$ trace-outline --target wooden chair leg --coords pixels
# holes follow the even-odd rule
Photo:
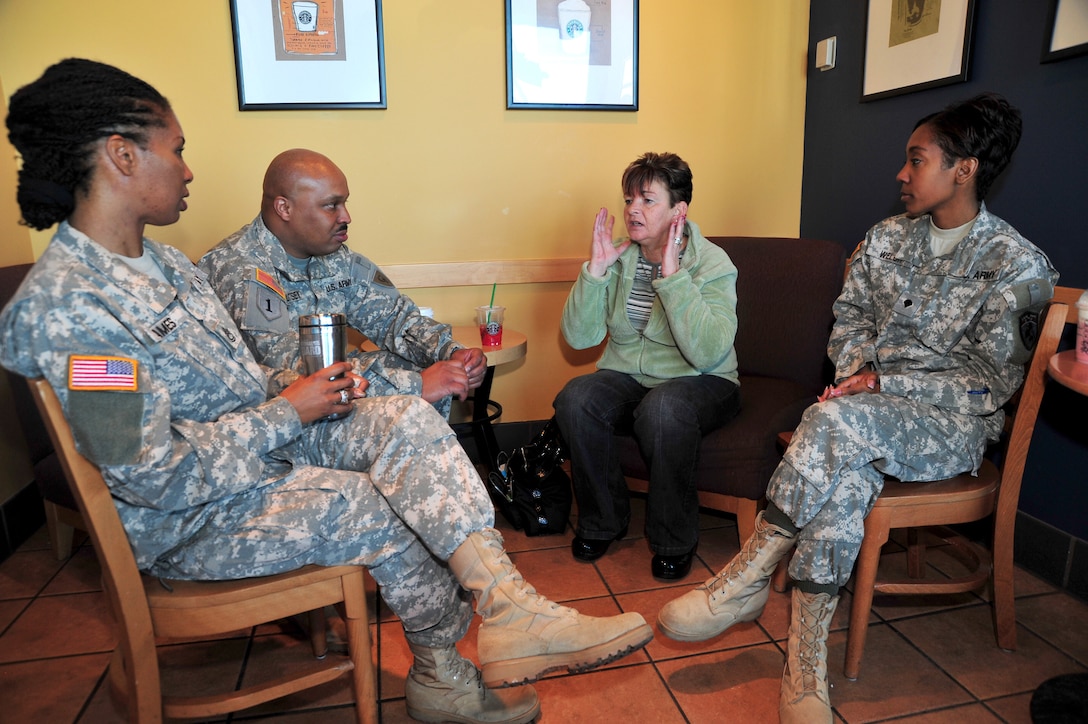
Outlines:
[[[993,568],[993,609],[995,630],[998,646],[1003,649],[1011,651],[1017,649],[1017,639],[1015,607],[1013,548],[1013,525],[998,526],[994,539],[992,564]]]
[[[351,657],[355,665],[351,675],[356,704],[356,715],[358,724],[378,724],[379,720],[376,675],[369,629],[366,600],[362,576],[359,576],[357,590],[345,591],[343,606],[341,612],[346,628]]]
[[[907,531],[907,571],[910,578],[916,579],[925,577],[925,558],[926,552],[925,543],[919,528],[909,528]]]
[[[741,547],[755,533],[755,519],[758,514],[760,509],[761,501],[757,500],[750,500],[746,498],[737,498],[737,520],[738,536]]]
[[[49,501],[43,500],[49,538],[57,560],[64,561],[71,555],[74,535],[74,526],[67,522],[62,507]]]
[[[845,677],[850,680],[857,680],[866,638],[878,566],[882,547],[888,540],[889,530],[885,516],[880,515],[878,509],[874,509],[866,519],[864,540],[861,546],[855,567],[855,577],[853,601],[850,613],[844,672]]]
[[[124,640],[120,641],[112,654],[108,670],[110,680],[111,696],[116,706],[125,710],[127,722],[161,722],[163,718],[163,699],[160,674],[154,640],[150,639],[130,648]],[[130,669],[128,657],[132,658]]]
[[[318,659],[324,659],[328,651],[327,626],[327,619],[325,609],[316,609],[308,612],[308,616],[310,639],[314,657]]]

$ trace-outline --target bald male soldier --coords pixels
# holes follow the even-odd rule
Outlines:
[[[400,293],[375,263],[346,247],[351,219],[346,207],[349,192],[346,177],[330,159],[311,150],[291,149],[276,156],[265,173],[260,215],[206,254],[200,263],[216,292],[227,307],[259,362],[272,368],[302,371],[297,324],[301,315],[344,313],[349,326],[366,336],[380,349],[375,352],[351,351],[348,358],[357,373],[368,382],[367,396],[407,395],[420,396],[448,417],[453,396],[462,399],[481,384],[487,365],[481,348],[466,348],[453,340],[451,327],[424,316],[410,298]]]
[[[413,661],[405,682],[406,711],[416,720],[478,724],[524,724],[539,716],[539,701],[533,688],[489,689],[532,680],[560,665],[576,671],[592,668],[646,645],[653,632],[637,612],[606,618],[588,617],[539,596],[510,563],[500,574],[502,588],[527,611],[523,616],[496,604],[496,592],[477,598],[477,609],[485,619],[477,638],[483,673],[455,647],[467,630],[472,606],[456,584],[476,596],[485,568],[507,564],[498,532],[492,530],[494,514],[483,485],[446,426],[440,456],[417,441],[442,421],[421,399],[448,407],[452,395],[462,396],[479,385],[487,366],[481,349],[467,349],[453,341],[449,327],[422,316],[411,299],[400,294],[373,262],[346,248],[348,187],[344,175],[329,159],[312,151],[290,150],[274,158],[265,175],[261,214],[206,255],[200,265],[242,332],[258,361],[271,368],[299,370],[297,319],[302,314],[343,312],[349,324],[382,347],[375,355],[352,354],[352,363],[369,384],[367,399],[355,401],[355,415],[340,422],[317,423],[349,456],[361,448],[372,463],[367,480],[384,496],[416,497],[425,490],[432,508],[421,517],[422,503],[396,522],[382,525],[367,497],[357,512],[362,520],[379,522],[363,530],[363,543],[398,561],[409,556],[392,537],[403,523],[428,534],[457,537],[462,522],[446,508],[480,510],[468,543],[448,557],[422,551],[417,571],[402,564],[381,580],[383,598],[399,613]],[[354,518],[346,515],[338,528],[351,528]],[[476,542],[491,548],[473,558]]]

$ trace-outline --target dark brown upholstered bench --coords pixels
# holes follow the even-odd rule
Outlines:
[[[775,443],[779,432],[795,428],[804,409],[811,404],[833,375],[825,350],[833,320],[832,305],[842,288],[846,253],[844,247],[835,242],[792,238],[710,237],[711,241],[723,248],[738,269],[738,331],[736,337],[742,406],[736,418],[704,438],[695,476],[702,506],[736,515],[741,542],[749,538],[769,479],[782,454]],[[623,435],[620,444],[621,465],[631,489],[646,491],[648,471],[633,437]]]

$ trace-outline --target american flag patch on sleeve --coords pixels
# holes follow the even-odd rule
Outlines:
[[[70,390],[120,390],[137,391],[137,360],[121,357],[78,355],[72,355],[69,360],[68,386]]]

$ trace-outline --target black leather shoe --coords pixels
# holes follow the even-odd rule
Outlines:
[[[571,549],[573,557],[579,560],[589,562],[595,561],[605,554],[613,541],[621,539],[627,535],[627,527],[624,527],[616,536],[611,539],[587,539],[577,536],[572,540]]]
[[[667,556],[663,555],[655,555],[652,560],[652,573],[655,578],[666,580],[675,580],[685,578],[690,571],[695,550],[694,548],[685,554]]]

